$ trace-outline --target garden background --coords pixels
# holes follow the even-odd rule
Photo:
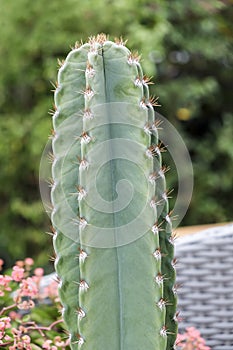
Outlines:
[[[108,33],[111,39],[121,36],[128,40],[127,46],[142,53],[142,65],[146,74],[153,77],[152,94],[158,96],[161,106],[157,111],[165,116],[176,127],[189,149],[194,169],[194,190],[191,205],[181,225],[192,225],[232,221],[233,204],[232,197],[233,152],[232,77],[232,1],[198,0],[175,0],[171,1],[155,0],[61,0],[0,0],[0,223],[0,255],[9,267],[15,260],[30,256],[41,266],[46,266],[48,272],[52,270],[52,264],[48,264],[49,256],[53,254],[50,236],[44,232],[49,231],[50,222],[41,201],[39,189],[39,166],[42,153],[52,127],[49,112],[53,105],[53,98],[51,81],[55,83],[58,68],[57,59],[63,60],[76,41],[85,40],[90,36],[102,32]],[[167,175],[168,187],[176,189],[176,175],[172,169]]]

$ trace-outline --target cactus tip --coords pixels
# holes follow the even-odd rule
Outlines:
[[[138,53],[137,51],[130,53],[128,57],[128,64],[133,65],[131,64],[136,64],[138,65],[141,58],[141,57]]]
[[[80,42],[76,41],[73,47],[70,48],[73,50],[79,49],[83,44],[83,41],[81,40]]]
[[[96,44],[97,43],[101,45],[102,45],[108,40],[108,36],[104,33],[100,33],[102,34],[98,34],[97,36],[90,36],[89,39],[89,43],[91,46]]]
[[[127,40],[123,40],[122,36],[118,38],[117,36],[114,40],[117,45],[121,46],[125,46],[128,40],[126,39]]]

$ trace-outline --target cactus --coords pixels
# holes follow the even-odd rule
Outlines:
[[[114,42],[110,41],[103,34],[90,38],[89,42],[75,47],[69,54],[59,69],[57,87],[55,93],[55,112],[53,118],[53,146],[54,160],[52,168],[53,182],[51,194],[53,207],[52,218],[54,229],[54,245],[56,256],[55,266],[59,281],[59,291],[62,304],[64,320],[70,333],[71,348],[86,350],[173,349],[177,330],[175,318],[176,302],[174,291],[175,272],[172,265],[173,254],[171,222],[164,174],[166,170],[162,165],[161,148],[158,144],[157,123],[155,119],[153,105],[157,103],[149,97],[148,86],[149,80],[143,75],[138,55],[130,52],[121,39]],[[131,200],[125,204],[127,196],[132,194]],[[125,177],[129,183],[124,182]]]

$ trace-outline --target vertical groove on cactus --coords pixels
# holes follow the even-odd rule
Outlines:
[[[71,336],[71,348],[87,350],[120,350],[137,349],[158,350],[173,349],[171,334],[174,329],[171,319],[176,303],[170,299],[175,276],[171,268],[171,261],[173,257],[173,247],[167,243],[171,230],[158,232],[169,221],[167,200],[164,196],[165,205],[162,214],[163,219],[159,222],[158,215],[162,197],[161,188],[166,190],[165,183],[159,183],[160,178],[165,182],[153,109],[148,90],[148,79],[143,76],[138,55],[131,53],[123,44],[122,39],[115,43],[108,41],[104,34],[90,39],[88,43],[74,49],[68,56],[58,74],[58,87],[55,93],[55,103],[57,110],[53,119],[55,134],[53,145],[54,158],[53,171],[54,184],[51,195],[54,208],[52,216],[53,225],[56,231],[54,238],[54,245],[57,256],[55,266],[60,280],[60,295],[64,309],[63,316]],[[122,210],[118,202],[121,192],[117,193],[117,187],[125,178],[134,188],[132,200]],[[121,240],[120,229],[141,215],[141,203],[145,203],[143,216],[135,229],[127,232],[132,239],[123,244]],[[117,122],[116,115],[124,118],[124,122]],[[144,223],[147,228],[145,232],[139,232]],[[101,234],[107,230],[108,235]],[[102,245],[98,245],[102,238]]]

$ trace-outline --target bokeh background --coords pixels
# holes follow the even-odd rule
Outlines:
[[[142,53],[142,65],[146,74],[153,77],[155,85],[151,86],[151,93],[159,97],[162,106],[158,111],[169,119],[180,133],[188,148],[193,162],[195,185],[191,205],[181,225],[189,225],[232,221],[233,205],[233,160],[232,69],[232,14],[232,0],[219,1],[211,0],[126,0],[0,0],[0,252],[0,256],[10,265],[13,261],[29,256],[33,257],[39,265],[48,266],[49,256],[53,254],[50,236],[44,232],[49,231],[50,223],[42,204],[39,191],[39,170],[40,158],[52,127],[48,112],[53,106],[52,82],[56,81],[57,69],[57,57],[62,61],[76,41],[85,40],[90,36],[102,32],[109,34],[111,39],[121,36],[128,40],[127,46]],[[176,188],[176,176],[172,169],[168,175],[168,188]]]

